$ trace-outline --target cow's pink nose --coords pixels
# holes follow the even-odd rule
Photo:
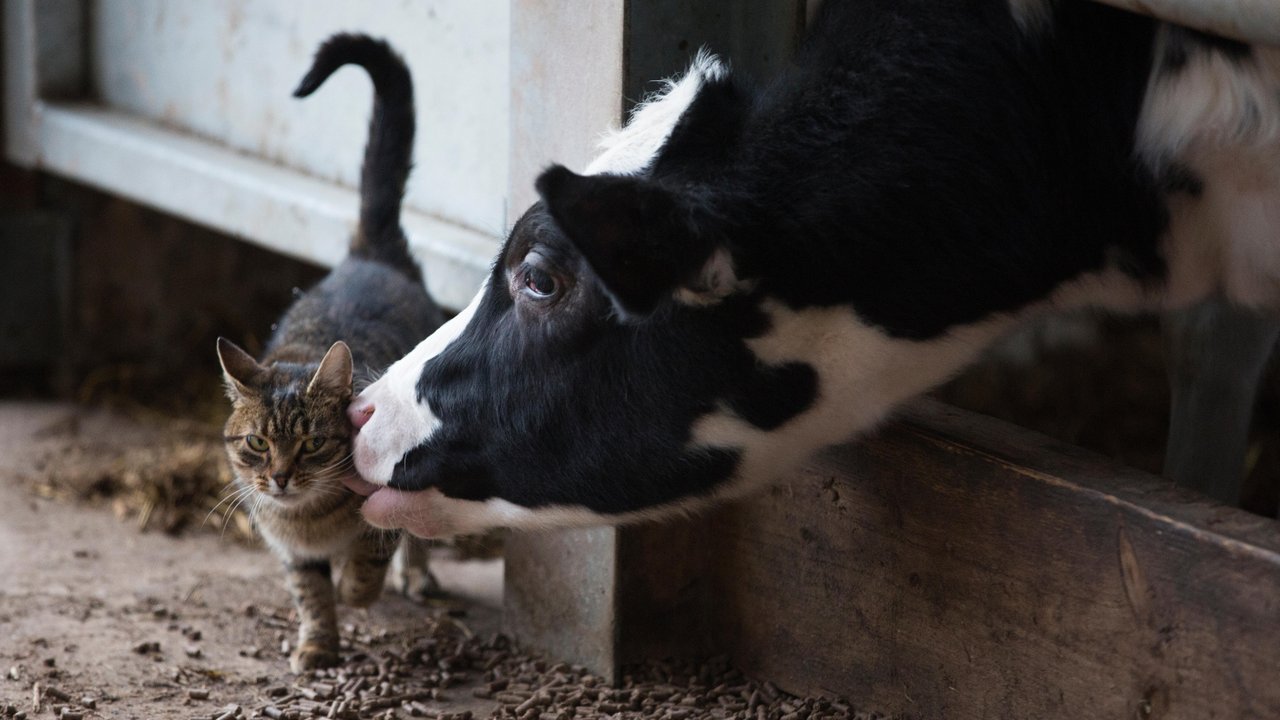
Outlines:
[[[349,418],[354,428],[358,430],[368,423],[372,416],[375,409],[372,403],[365,400],[358,399],[349,405],[347,412]]]

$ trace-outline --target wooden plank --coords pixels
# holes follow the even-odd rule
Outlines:
[[[832,450],[770,493],[719,514],[712,520],[716,638],[746,670],[796,692],[846,694],[863,707],[927,718],[1280,718],[1280,686],[1273,681],[1280,657],[1280,524],[1199,498],[1164,481],[1009,425],[923,401],[871,440]]]

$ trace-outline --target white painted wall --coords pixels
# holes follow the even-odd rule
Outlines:
[[[107,106],[209,139],[232,148],[349,187],[356,187],[372,95],[370,82],[360,68],[343,68],[311,98],[300,101],[290,97],[319,43],[336,31],[358,31],[387,39],[406,58],[415,79],[419,134],[407,200],[417,210],[496,236],[503,231],[508,149],[509,6],[507,0],[308,0],[239,0],[232,2],[174,2],[170,0],[95,0],[90,3],[88,67],[92,89]]]
[[[290,96],[320,42],[336,31],[362,32],[385,38],[404,55],[414,76],[418,116],[418,139],[403,221],[432,293],[447,307],[465,306],[491,262],[506,228],[510,146],[510,70],[511,0],[2,0],[5,152],[11,161],[79,181],[281,252],[326,265],[343,257],[358,211],[357,185],[372,99],[371,83],[359,68],[342,69],[313,97],[298,101]]]

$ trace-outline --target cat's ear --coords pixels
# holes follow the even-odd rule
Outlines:
[[[307,389],[308,394],[315,392],[333,392],[350,394],[352,390],[353,372],[353,361],[349,347],[343,341],[337,341],[331,347],[321,361],[319,366]]]
[[[253,357],[234,343],[220,336],[217,341],[217,351],[220,363],[223,371],[229,397],[234,401],[242,398],[253,393],[251,386],[253,377],[263,369]]]

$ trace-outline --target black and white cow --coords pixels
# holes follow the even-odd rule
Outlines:
[[[536,182],[541,198],[514,226],[487,282],[468,307],[362,393],[349,409],[357,429],[355,456],[369,522],[433,537],[497,526],[534,527],[624,522],[693,510],[767,485],[815,451],[873,428],[898,404],[946,380],[1012,327],[1051,310],[1084,306],[1127,312],[1164,310],[1217,294],[1249,307],[1280,304],[1280,50],[1233,42],[1086,2],[1038,0],[828,0],[792,66],[764,88],[751,88],[708,54],[632,116],[583,175],[552,166]]]

